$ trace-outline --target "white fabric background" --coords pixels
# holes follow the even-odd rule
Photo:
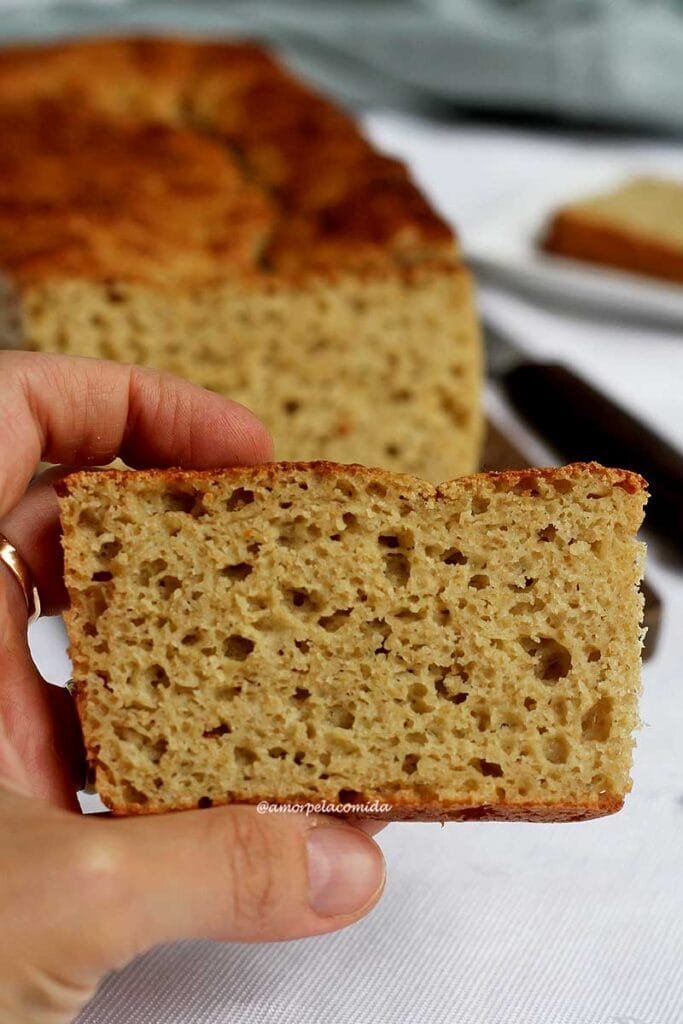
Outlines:
[[[665,597],[665,620],[658,656],[644,668],[643,723],[636,753],[633,792],[620,815],[595,822],[559,825],[470,823],[451,825],[394,824],[380,838],[389,868],[386,896],[368,919],[338,935],[271,946],[225,946],[191,942],[158,948],[106,982],[78,1024],[330,1024],[672,1024],[683,1021],[683,697],[680,640],[683,617],[683,580],[652,548],[647,575]],[[683,447],[683,337],[555,313],[483,286],[480,303],[532,352],[566,359]],[[408,158],[426,189],[469,238],[492,203],[533,188],[534,177],[551,173],[589,143],[492,129],[429,126],[392,115],[374,115],[368,124],[379,142]],[[51,679],[67,677],[62,635],[55,619],[34,626],[33,645],[37,660]],[[634,154],[683,173],[683,146],[631,145]],[[525,434],[490,392],[489,405],[518,439]],[[536,445],[534,457],[547,462],[547,455]]]

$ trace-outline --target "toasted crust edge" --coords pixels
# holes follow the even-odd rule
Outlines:
[[[380,794],[359,794],[353,802],[360,804],[382,803],[391,805],[391,810],[382,814],[331,814],[324,812],[330,816],[383,821],[446,822],[482,821],[554,823],[566,823],[590,820],[616,813],[623,807],[625,796],[609,795],[597,804],[554,804],[522,803],[476,804],[441,802],[397,802],[394,795],[385,797]],[[98,794],[114,816],[144,816],[199,809],[197,801],[177,802],[171,807],[147,803],[143,806],[118,803],[109,796],[105,789],[97,789]],[[267,796],[245,800],[213,800],[209,806],[256,806],[266,802],[271,808],[298,805],[303,813],[321,800],[311,799],[311,794],[295,795],[290,798],[274,800]]]
[[[537,467],[471,474],[434,485],[417,477],[354,463],[341,463],[320,460],[308,462],[282,461],[208,469],[189,469],[177,467],[143,469],[131,471],[115,469],[79,469],[60,479],[53,486],[60,497],[70,496],[75,489],[98,474],[122,483],[130,483],[132,479],[144,482],[163,481],[169,483],[190,483],[194,480],[229,479],[233,477],[240,480],[251,474],[254,481],[275,482],[280,474],[295,471],[311,471],[323,477],[343,473],[373,481],[390,483],[402,486],[423,497],[446,497],[451,486],[471,488],[487,482],[495,489],[502,490],[524,488],[520,493],[532,490],[536,480],[554,480],[571,479],[587,472],[613,486],[619,487],[632,494],[647,493],[648,483],[640,474],[630,470],[603,466],[597,462],[572,463],[559,467]]]

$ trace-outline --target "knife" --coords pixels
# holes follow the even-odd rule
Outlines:
[[[484,333],[489,375],[500,387],[515,411],[566,461],[594,461],[640,473],[648,482],[651,495],[647,508],[647,526],[672,543],[679,556],[683,555],[683,455],[649,427],[566,366],[555,362],[542,362],[529,359],[501,329],[485,320]]]

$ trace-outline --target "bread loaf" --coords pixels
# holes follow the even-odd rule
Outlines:
[[[401,163],[375,152],[346,114],[293,78],[264,51],[254,46],[132,39],[0,51],[0,344],[146,364],[164,368],[245,403],[264,419],[273,433],[279,458],[351,460],[414,473],[435,481],[476,468],[481,437],[480,392],[481,356],[470,277],[460,260],[451,230],[433,211]]]
[[[213,472],[80,472],[59,483],[67,584],[71,603],[67,618],[78,704],[92,776],[102,799],[117,813],[146,813],[232,802],[381,802],[390,818],[568,820],[592,817],[618,810],[627,792],[639,687],[642,545],[635,540],[645,500],[644,481],[633,473],[591,465],[477,475],[434,487],[417,479],[347,464],[272,464]]]
[[[542,245],[548,251],[581,260],[608,265],[618,268],[683,284],[683,182],[644,177],[631,180],[611,192],[568,205],[554,215]]]

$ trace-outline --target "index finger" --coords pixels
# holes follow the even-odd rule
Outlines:
[[[16,504],[25,491],[41,459],[68,465],[103,465],[119,455],[132,467],[171,465],[204,468],[268,461],[272,454],[271,440],[265,426],[243,406],[171,375],[147,368],[85,358],[7,351],[0,354],[0,517]]]

